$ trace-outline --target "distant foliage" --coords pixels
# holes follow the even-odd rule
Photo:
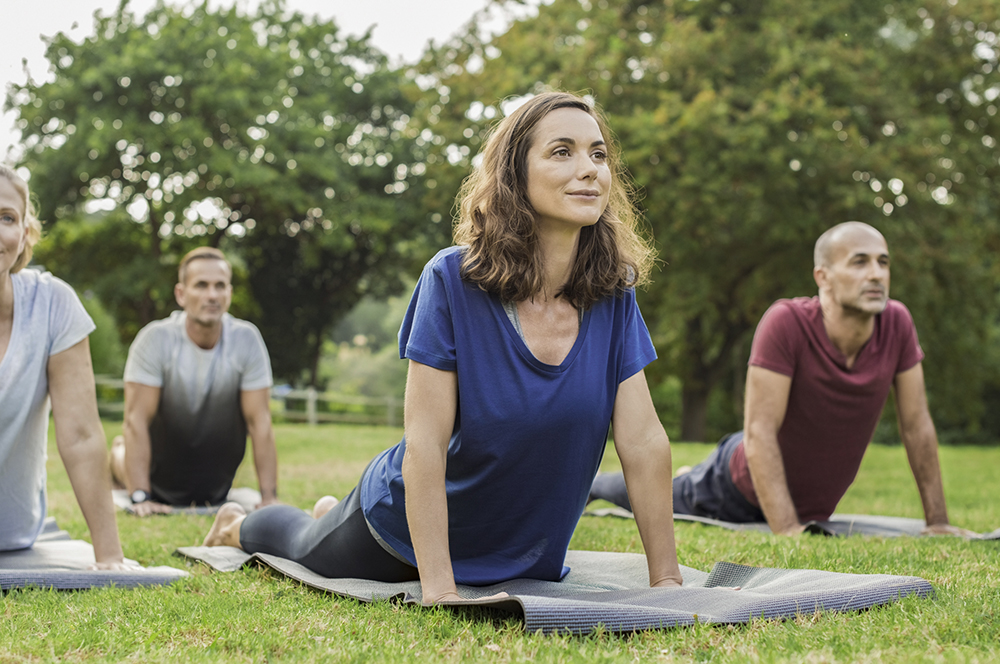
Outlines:
[[[885,233],[893,256],[893,294],[911,307],[927,355],[926,372],[933,412],[939,423],[973,432],[984,418],[982,387],[1000,369],[987,346],[995,341],[1000,185],[998,97],[1000,90],[1000,6],[993,0],[900,0],[873,4],[865,0],[669,0],[665,1],[552,0],[499,36],[484,35],[476,28],[427,55],[421,65],[429,95],[420,118],[440,140],[442,158],[430,172],[436,179],[456,178],[470,166],[484,131],[523,95],[555,87],[591,94],[607,113],[641,192],[640,201],[663,260],[662,272],[639,300],[662,359],[647,370],[654,385],[676,375],[682,382],[680,440],[707,440],[740,425],[743,374],[756,322],[775,298],[813,294],[812,244],[825,228],[852,218],[870,223]]]
[[[17,110],[33,186],[60,249],[47,255],[50,269],[84,287],[97,289],[122,320],[124,336],[172,308],[173,271],[180,255],[195,245],[212,244],[232,253],[246,268],[246,285],[255,303],[246,303],[269,345],[276,376],[315,382],[320,349],[327,332],[366,294],[386,295],[400,290],[400,275],[427,256],[427,243],[440,244],[439,227],[420,208],[424,152],[411,121],[413,84],[363,38],[342,37],[334,23],[287,10],[281,0],[262,2],[254,12],[192,3],[177,7],[160,3],[139,17],[123,2],[112,15],[95,14],[94,33],[78,44],[62,32],[50,38],[47,53],[54,80],[12,87],[6,105]]]
[[[122,376],[126,357],[126,352],[119,338],[115,319],[92,293],[87,292],[80,297],[85,309],[95,323],[96,328],[89,336],[89,343],[94,373],[108,375],[118,378]]]
[[[373,397],[403,397],[408,363],[399,357],[397,334],[409,301],[409,291],[413,289],[410,282],[404,295],[381,300],[366,298],[346,317],[335,328],[331,339],[325,344],[320,367],[320,381],[330,392]]]

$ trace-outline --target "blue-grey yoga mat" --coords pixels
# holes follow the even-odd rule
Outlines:
[[[30,549],[0,552],[0,590],[29,587],[50,588],[62,590],[75,590],[109,586],[129,588],[143,586],[166,584],[188,576],[187,571],[165,566],[126,571],[90,570],[86,568],[95,562],[92,546],[87,542],[71,539],[69,535],[59,529],[51,517],[46,520],[44,532]]]
[[[860,535],[890,537],[907,536],[920,537],[926,521],[911,518],[871,515],[835,514],[827,521],[812,521],[806,524],[806,532],[831,536],[845,536]],[[675,521],[694,522],[736,531],[752,531],[770,533],[770,529],[767,524],[762,522],[740,523],[723,521],[704,517],[674,513]],[[595,516],[615,516],[625,518],[634,518],[632,512],[620,507],[613,507],[589,510],[584,515]],[[1000,540],[1000,528],[990,533],[976,534],[967,538],[977,540]]]
[[[566,562],[572,571],[560,582],[517,579],[485,587],[458,586],[461,596],[474,599],[472,606],[483,606],[521,615],[527,631],[589,633],[601,626],[608,631],[625,632],[707,623],[743,623],[755,618],[782,618],[822,611],[854,611],[892,602],[911,594],[922,598],[934,594],[930,583],[918,577],[846,574],[814,570],[793,570],[754,568],[720,561],[709,573],[682,566],[684,587],[671,589],[649,589],[645,555],[627,553],[568,551]],[[357,579],[327,579],[291,561],[264,554],[247,554],[238,549],[226,547],[187,547],[178,549],[178,554],[203,561],[221,571],[234,571],[253,559],[313,588],[365,601],[394,598],[415,604],[420,602],[420,582],[390,584]],[[486,600],[475,599],[506,591],[511,597]]]

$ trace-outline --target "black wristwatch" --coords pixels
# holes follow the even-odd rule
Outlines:
[[[150,494],[146,491],[142,489],[137,489],[131,493],[130,497],[132,504],[136,504],[145,502],[150,500],[151,498]]]

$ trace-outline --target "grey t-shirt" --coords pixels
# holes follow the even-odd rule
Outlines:
[[[42,527],[46,511],[45,490],[45,468],[49,411],[47,370],[49,357],[71,348],[84,339],[96,328],[71,286],[50,274],[27,269],[12,275],[14,302],[13,324],[9,344],[0,364],[0,551],[31,547]]]
[[[247,430],[240,403],[241,392],[271,387],[272,379],[269,358],[262,337],[255,326],[226,314],[220,339],[211,350],[200,349],[190,338],[185,329],[186,313],[176,310],[166,319],[150,323],[139,332],[129,350],[124,375],[124,381],[161,388],[159,408],[150,426],[152,453],[150,471],[151,493],[155,499],[172,505],[217,504],[225,500],[236,471],[245,454]]]

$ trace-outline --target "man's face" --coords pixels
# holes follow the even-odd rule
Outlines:
[[[887,245],[883,237],[869,229],[858,228],[848,230],[835,240],[830,256],[829,265],[817,269],[817,280],[821,289],[827,293],[831,302],[849,313],[873,315],[880,313],[885,309],[889,295],[890,273],[890,263]]]
[[[231,300],[232,291],[230,270],[225,261],[212,258],[198,258],[190,262],[186,268],[185,282],[175,285],[175,295],[178,303],[185,311],[189,320],[198,324],[210,327],[217,325],[228,310]]]

